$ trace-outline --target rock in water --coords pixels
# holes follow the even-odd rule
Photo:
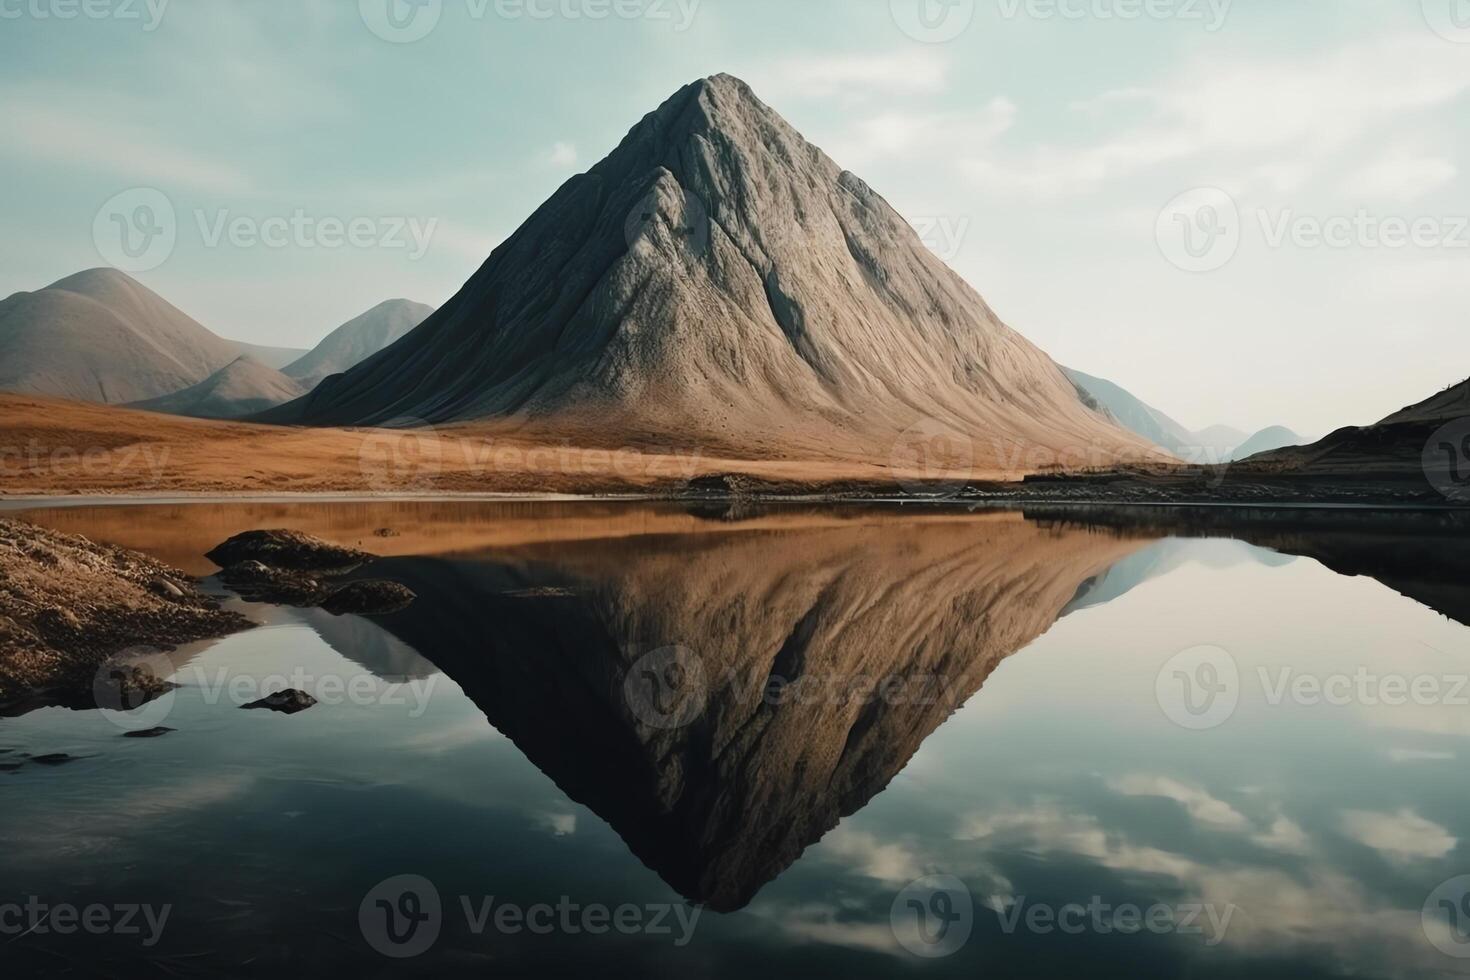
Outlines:
[[[225,569],[251,561],[272,569],[296,571],[323,571],[348,569],[372,560],[374,556],[357,550],[340,547],[302,533],[286,530],[256,530],[236,535],[207,554],[209,559]]]
[[[1076,388],[1047,356],[1001,322],[970,286],[927,249],[913,228],[858,177],[842,169],[733,77],[721,75],[688,85],[635,127],[616,150],[588,173],[572,178],[515,233],[448,304],[411,335],[300,400],[261,417],[269,421],[329,425],[394,425],[513,418],[541,436],[723,451],[749,458],[828,458],[886,465],[913,431],[961,445],[950,465],[990,472],[1055,460],[1098,463],[1150,453],[1142,440],[1085,406]]]
[[[293,715],[317,705],[317,699],[304,692],[292,689],[276,693],[253,703],[242,706],[243,710],[268,710],[289,715]]]

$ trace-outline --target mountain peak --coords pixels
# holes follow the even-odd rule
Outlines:
[[[811,452],[887,466],[904,433],[924,425],[965,435],[981,468],[998,466],[1008,443],[1053,450],[1083,446],[1146,453],[1142,441],[1089,411],[1052,361],[1001,322],[977,294],[922,243],[914,229],[876,193],[840,167],[732,75],[715,75],[686,85],[636,124],[610,156],[567,182],[497,249],[457,296],[419,329],[350,371],[324,380],[307,399],[265,417],[272,421],[373,426],[409,418],[435,423],[498,418],[605,433],[635,433],[666,445],[696,444],[749,457]]]

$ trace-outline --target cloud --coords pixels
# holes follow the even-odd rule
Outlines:
[[[1455,164],[1444,157],[1415,155],[1401,150],[1396,150],[1379,158],[1367,166],[1351,174],[1344,180],[1342,188],[1345,193],[1371,199],[1388,199],[1404,202],[1414,201],[1451,182],[1460,173]]]
[[[1195,821],[1217,829],[1236,831],[1245,829],[1248,825],[1247,819],[1228,804],[1210,795],[1202,789],[1185,785],[1163,776],[1133,775],[1110,781],[1110,788],[1124,796],[1165,798],[1178,803]]]
[[[922,864],[916,855],[903,844],[881,842],[874,835],[839,827],[823,841],[824,847],[834,856],[850,863],[854,870],[869,877],[888,883],[904,884],[923,876]]]
[[[245,193],[253,186],[250,176],[230,162],[212,159],[187,149],[170,145],[164,138],[137,127],[95,116],[76,115],[59,108],[20,103],[17,99],[0,112],[0,124],[7,136],[0,144],[0,153],[24,156],[35,160],[113,174],[122,179],[167,188],[180,185],[212,193]],[[112,117],[116,119],[137,118],[137,114]]]
[[[1449,834],[1447,829],[1404,808],[1393,815],[1363,811],[1347,811],[1342,818],[1343,831],[1350,838],[1363,845],[1379,852],[1389,859],[1399,862],[1443,858],[1456,848],[1459,839]]]
[[[1267,832],[1252,835],[1251,840],[1258,845],[1267,849],[1293,853],[1299,853],[1306,850],[1309,842],[1304,830],[1296,823],[1285,817],[1278,817]]]
[[[576,145],[570,142],[556,142],[548,155],[548,162],[555,168],[563,169],[575,166],[580,158]]]
[[[827,55],[808,53],[776,62],[752,72],[752,84],[774,104],[780,105],[787,101],[842,98],[849,100],[860,100],[880,96],[907,96],[934,95],[945,91],[948,85],[949,61],[933,52],[914,49],[901,49],[893,52],[852,55]]]
[[[1336,154],[1365,140],[1383,140],[1428,111],[1446,107],[1470,91],[1470,74],[1464,71],[1461,52],[1430,37],[1407,36],[1350,44],[1315,59],[1221,61],[1203,72],[1194,66],[1156,86],[1118,88],[1071,107],[1115,135],[1088,146],[1042,146],[1018,156],[985,155],[961,162],[960,170],[979,186],[1003,194],[1020,192],[1042,197],[1092,193],[1105,183],[1183,161],[1204,160],[1233,173],[1255,174],[1277,189],[1295,189],[1310,175],[1334,163]],[[1427,157],[1386,161],[1379,169],[1359,175],[1362,184],[1378,192],[1401,193],[1423,181],[1444,183],[1450,162]],[[1147,118],[1126,128],[1108,124],[1107,117],[1121,110]]]

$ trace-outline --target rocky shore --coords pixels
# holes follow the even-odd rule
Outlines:
[[[226,636],[254,626],[244,615],[222,609],[217,602],[199,590],[196,579],[144,555],[12,520],[0,520],[0,712],[25,699],[43,696],[89,700],[99,670],[111,658],[126,651],[170,649],[185,643]]]

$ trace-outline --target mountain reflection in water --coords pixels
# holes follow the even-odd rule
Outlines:
[[[1261,857],[1209,852],[1164,820],[1157,834],[1176,834],[1172,848],[1118,849],[1118,826],[1100,836],[1101,817],[1067,810],[1058,799],[1122,820],[1119,800],[1170,798],[1243,826],[1260,819],[1273,829],[1249,846],[1270,849],[1328,829],[1212,799],[1171,779],[1067,770],[1059,760],[1090,758],[1084,725],[1056,717],[1053,747],[1036,760],[1039,801],[1016,808],[1017,778],[995,762],[978,768],[984,784],[957,790],[966,773],[914,773],[915,756],[963,753],[1004,753],[1004,746],[968,746],[981,722],[1005,734],[1025,715],[1046,730],[1048,687],[1020,706],[1002,688],[975,699],[1001,664],[1048,633],[1090,632],[1096,614],[1148,584],[1190,578],[1191,566],[1227,572],[1255,567],[1289,581],[1295,556],[1308,556],[1344,576],[1369,576],[1462,624],[1470,618],[1470,580],[1463,522],[1441,516],[1392,521],[1348,516],[1170,514],[1166,512],[1008,513],[770,510],[735,519],[659,506],[434,504],[255,505],[52,509],[22,516],[103,540],[175,555],[199,554],[245,527],[291,527],[389,555],[361,574],[403,581],[420,596],[407,611],[375,620],[253,608],[253,615],[306,625],[343,656],[388,681],[432,678],[440,670],[474,703],[471,707],[565,796],[602,819],[642,863],[684,898],[729,915],[731,934],[749,936],[784,915],[771,955],[794,935],[838,937],[848,949],[889,946],[888,904],[905,882],[932,867],[903,857],[914,834],[971,884],[982,880],[955,853],[977,855],[1029,827],[1040,836],[1007,856],[1006,875],[1069,896],[1170,894],[1173,888],[1207,889],[1203,868]],[[1453,867],[1403,869],[1357,871],[1353,901],[1398,889],[1392,901],[1413,908]],[[1249,748],[1218,794],[1257,792],[1284,777],[1246,719],[1229,731]],[[1117,704],[1099,687],[1091,732],[1100,743],[1127,745],[1125,713],[1153,700],[1152,665]],[[1153,772],[1212,745],[1165,726],[1167,742],[1150,741],[1119,764]],[[993,796],[998,812],[944,831],[920,803],[915,778],[933,783],[937,807]],[[860,894],[827,878],[835,855],[858,855],[882,886]],[[1045,673],[1060,697],[1073,670],[1096,680],[1109,672],[1072,649]],[[987,957],[1002,947],[1011,966],[1039,953],[1039,937],[990,937]],[[437,760],[383,747],[398,737],[391,725],[367,748],[434,773]],[[445,829],[472,871],[477,848],[488,861],[498,842]],[[816,923],[806,921],[817,886],[853,901]],[[1299,738],[1300,752],[1330,752],[1344,726],[1335,718],[1319,739]],[[1170,624],[1126,618],[1123,635],[1087,641],[1123,643]],[[1313,627],[1277,612],[1265,631],[1300,639]],[[1110,947],[1108,964],[1126,973],[1150,947]],[[1281,975],[1316,975],[1324,960],[1282,959]],[[1284,948],[1265,914],[1237,923]],[[1316,870],[1293,854],[1280,873],[1305,881]],[[1393,942],[1418,931],[1416,915],[1393,921]],[[431,827],[436,813],[377,818]],[[350,908],[357,898],[316,890],[322,903]],[[1204,608],[1221,597],[1190,590],[1183,601]],[[291,724],[331,724],[324,707]],[[575,826],[575,808],[556,814],[556,827]],[[1334,905],[1317,918],[1357,922]],[[85,771],[69,768],[53,778],[78,783]],[[443,770],[445,779],[476,780],[474,772]],[[484,769],[488,793],[506,775]],[[1429,759],[1440,749],[1402,749]],[[881,799],[902,798],[901,815]]]

